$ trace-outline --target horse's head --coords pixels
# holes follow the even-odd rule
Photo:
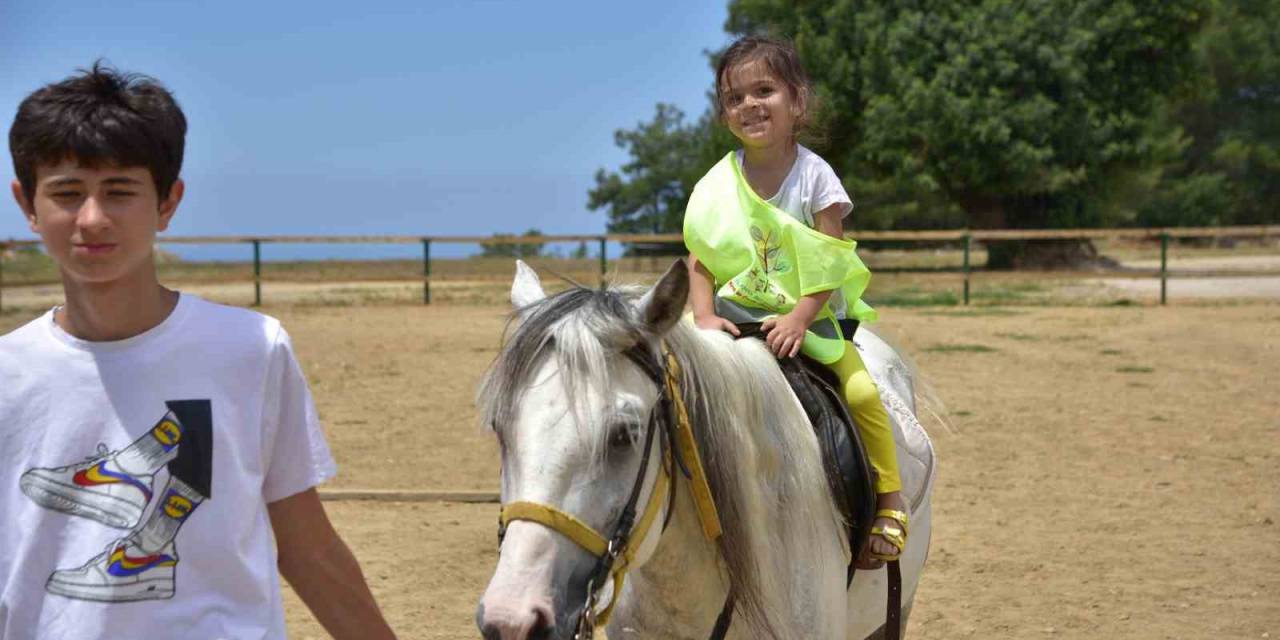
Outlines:
[[[607,601],[612,593],[599,572],[601,559],[576,532],[593,531],[606,541],[619,529],[620,519],[631,503],[639,520],[654,495],[662,465],[661,429],[652,427],[651,416],[662,408],[660,387],[637,361],[639,353],[657,364],[657,341],[679,321],[689,291],[685,264],[677,261],[648,293],[575,288],[548,298],[533,270],[519,262],[511,294],[514,310],[512,331],[481,386],[478,399],[483,417],[496,432],[501,448],[504,533],[498,565],[477,609],[477,623],[486,639],[570,638],[592,592]],[[663,513],[657,512],[657,526],[634,547],[631,568],[643,564],[657,545]],[[518,504],[524,506],[527,517],[510,517]],[[666,503],[655,499],[653,508],[665,511]]]

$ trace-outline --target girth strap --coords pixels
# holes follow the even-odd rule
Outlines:
[[[884,638],[895,640],[901,640],[901,605],[902,583],[900,560],[887,562],[886,566],[888,581],[887,587],[888,597]]]

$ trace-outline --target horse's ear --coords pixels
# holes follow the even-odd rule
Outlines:
[[[516,260],[516,272],[511,291],[511,302],[516,310],[545,299],[546,295],[542,287],[537,273],[523,261]]]
[[[689,291],[689,277],[687,268],[684,260],[679,258],[642,298],[639,306],[642,320],[652,335],[663,335],[677,323],[683,313]]]

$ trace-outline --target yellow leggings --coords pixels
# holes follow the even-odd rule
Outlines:
[[[875,385],[855,347],[847,343],[844,355],[839,361],[828,365],[839,378],[843,394],[851,414],[857,424],[875,474],[874,482],[876,494],[900,491],[902,486],[897,463],[895,443],[890,422]]]

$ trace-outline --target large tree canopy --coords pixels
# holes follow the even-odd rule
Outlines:
[[[1276,220],[1278,87],[1276,46],[1277,0],[1027,0],[833,0],[825,2],[782,0],[731,0],[726,29],[733,36],[768,33],[793,39],[820,96],[820,141],[811,145],[838,170],[859,207],[852,219],[859,228],[912,228],[965,225],[981,228],[1037,228],[1204,222],[1179,210],[1216,211],[1215,223]],[[660,105],[654,120],[616,135],[633,159],[620,173],[598,172],[590,206],[610,209],[610,230],[677,231],[691,184],[735,141],[714,121],[711,108],[696,123],[686,124],[678,111]],[[994,253],[996,263],[1017,264],[1022,245]]]
[[[1280,0],[1221,0],[1215,3],[1210,22],[1198,44],[1198,72],[1193,90],[1170,100],[1161,114],[1159,126],[1178,132],[1178,153],[1173,156],[1154,195],[1141,210],[1138,222],[1145,225],[1263,224],[1280,222],[1280,133],[1280,39],[1275,30],[1280,21]]]
[[[728,30],[734,34],[771,33],[792,37],[829,108],[827,121],[831,144],[824,153],[836,168],[874,198],[887,188],[889,194],[943,201],[963,209],[969,225],[980,228],[1101,226],[1121,222],[1126,211],[1114,205],[1127,176],[1156,159],[1148,122],[1160,98],[1184,85],[1194,67],[1192,41],[1206,13],[1203,0],[1176,0],[1154,4],[1143,0],[1042,0],[1029,2],[932,0],[854,0],[796,5],[786,0],[737,0],[731,3]],[[1023,263],[1026,243],[1010,243],[994,248],[991,258],[997,267]],[[1037,255],[1050,261],[1082,258],[1080,244],[1053,243],[1066,254],[1042,251]]]

